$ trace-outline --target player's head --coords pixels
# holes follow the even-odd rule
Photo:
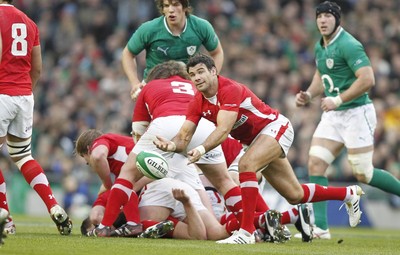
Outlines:
[[[76,145],[75,152],[76,154],[82,156],[88,154],[88,151],[94,140],[104,134],[100,131],[95,129],[90,129],[86,131],[85,131],[80,135],[76,141]]]
[[[186,65],[187,69],[188,72],[189,70],[189,68],[193,67],[199,64],[203,64],[208,68],[206,69],[211,70],[214,68],[216,69],[215,63],[214,61],[209,55],[201,53],[198,53],[191,57]]]
[[[316,7],[316,18],[322,13],[328,13],[332,14],[335,18],[336,21],[334,30],[335,32],[337,28],[340,24],[341,16],[341,9],[339,5],[337,3],[328,1],[325,1],[321,3]]]
[[[95,227],[91,222],[91,221],[89,217],[88,217],[84,219],[80,227],[81,233],[84,236],[86,236],[88,232],[95,228]]]
[[[162,16],[164,13],[163,11],[164,7],[164,2],[169,2],[167,3],[172,4],[175,2],[176,2],[180,3],[185,11],[186,16],[190,15],[191,14],[193,10],[190,4],[190,1],[188,0],[156,0],[156,5],[159,12]]]
[[[179,76],[183,78],[184,79],[190,80],[190,78],[186,70],[186,67],[184,63],[179,61],[169,60],[171,61],[164,62],[155,66],[155,67],[150,70],[145,81],[147,83],[153,80],[158,79],[164,79],[168,78],[172,76]]]

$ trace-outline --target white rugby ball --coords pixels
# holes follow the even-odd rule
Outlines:
[[[167,162],[164,157],[160,154],[154,151],[142,151],[137,155],[136,160],[136,165],[139,171],[145,176],[152,179],[161,179],[165,177],[168,173],[169,168]]]

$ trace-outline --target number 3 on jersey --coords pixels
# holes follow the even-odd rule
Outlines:
[[[171,84],[173,92],[176,93],[186,94],[193,95],[195,94],[192,85],[189,83],[177,81],[172,81]]]
[[[15,23],[13,24],[12,25],[12,36],[13,40],[11,50],[11,54],[15,56],[27,56],[28,44],[26,40],[27,35],[27,31],[26,24],[22,23]]]

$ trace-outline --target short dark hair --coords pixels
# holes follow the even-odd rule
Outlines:
[[[185,12],[186,16],[188,16],[192,13],[193,9],[190,4],[189,0],[176,0],[181,3],[183,7],[184,10],[185,8]],[[164,0],[155,0],[157,8],[160,14],[163,15]],[[168,0],[169,4],[170,3],[175,0]]]
[[[81,234],[84,236],[86,236],[88,232],[89,229],[93,226],[89,217],[85,218],[82,222],[81,227],[80,225]]]
[[[195,55],[190,58],[189,59],[187,65],[186,63],[187,71],[188,71],[190,67],[193,67],[200,63],[204,64],[207,68],[209,70],[213,69],[211,68],[216,68],[214,60],[209,55],[201,53],[196,53]]]
[[[83,132],[77,139],[75,143],[76,144],[75,149],[75,153],[81,156],[85,154],[88,154],[88,147],[90,147],[94,141],[96,139],[102,135],[104,134],[100,131],[95,129],[90,129],[88,130]]]
[[[187,72],[185,64],[182,62],[171,60],[159,64],[152,68],[148,74],[146,79],[144,81],[149,82],[156,79],[164,79],[168,78],[172,76],[179,76],[184,79],[190,80],[190,77]]]

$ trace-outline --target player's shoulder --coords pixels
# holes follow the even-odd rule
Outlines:
[[[160,30],[160,27],[163,26],[164,26],[164,16],[160,16],[160,17],[155,18],[151,20],[145,22],[140,25],[138,29],[142,29],[148,33],[150,31],[156,30]]]
[[[347,49],[352,47],[355,46],[357,47],[361,45],[361,42],[356,39],[352,34],[342,28],[339,35],[338,36],[337,42],[340,46],[345,48]]]
[[[187,17],[188,24],[189,24],[196,27],[207,27],[211,26],[211,23],[207,20],[200,17],[196,16],[192,14]]]

